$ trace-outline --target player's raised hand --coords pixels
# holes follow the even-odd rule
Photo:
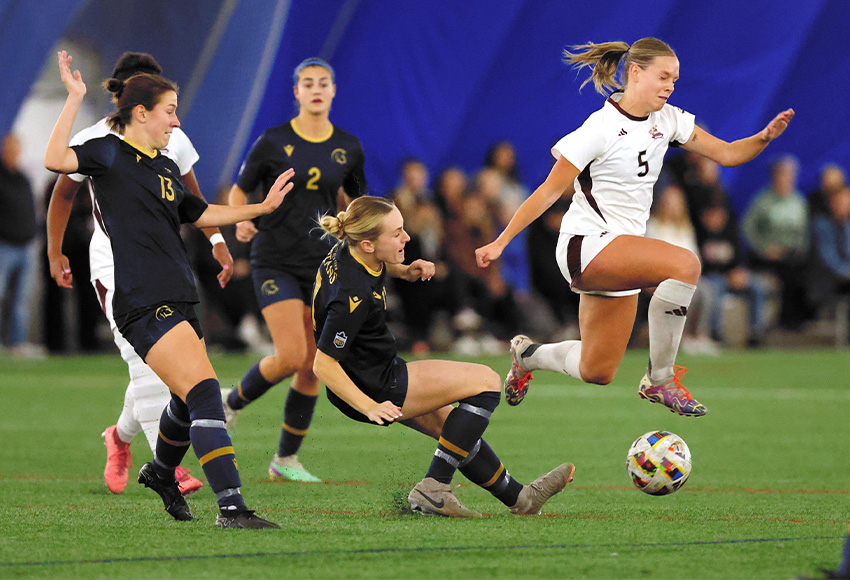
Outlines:
[[[772,120],[768,124],[762,132],[762,139],[769,142],[778,137],[782,134],[795,114],[794,110],[790,108],[780,113]]]
[[[499,258],[503,250],[503,247],[495,241],[489,244],[475,250],[476,259],[477,263],[480,268],[485,268],[489,266],[491,262]]]
[[[289,181],[294,175],[294,169],[290,168],[279,176],[271,187],[269,192],[262,204],[266,208],[266,213],[270,213],[279,207],[287,193],[292,190],[294,184]]]
[[[366,415],[369,420],[380,425],[393,422],[401,417],[402,413],[400,408],[390,401],[384,401],[374,406],[367,411]]]
[[[71,71],[70,67],[72,60],[72,56],[68,55],[64,50],[57,53],[60,75],[62,81],[68,91],[69,96],[74,96],[82,99],[86,93],[86,86],[83,81],[79,70]]]

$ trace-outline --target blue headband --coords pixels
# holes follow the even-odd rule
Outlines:
[[[311,66],[320,66],[326,69],[330,72],[333,84],[335,81],[335,71],[325,60],[318,58],[308,58],[300,63],[295,69],[293,75],[293,80],[294,84],[298,84],[298,76],[302,69]]]

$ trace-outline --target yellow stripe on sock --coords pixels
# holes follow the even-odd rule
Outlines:
[[[179,447],[188,446],[190,445],[191,441],[177,441],[169,439],[164,436],[161,431],[158,431],[158,435],[162,440],[168,444]]]
[[[501,476],[505,470],[504,465],[500,462],[500,466],[495,475],[487,482],[482,485],[482,487],[487,488],[493,485]]]
[[[468,456],[469,452],[463,450],[445,439],[441,436],[438,443],[453,453],[459,455],[464,458]]]
[[[208,462],[219,457],[226,455],[236,455],[232,446],[227,446],[212,451],[203,456],[199,459],[199,463],[203,466]]]
[[[250,402],[243,394],[241,381],[240,381],[237,386],[237,394],[239,398],[246,402]]]
[[[288,432],[293,434],[297,436],[301,436],[303,437],[307,435],[308,429],[297,429],[290,426],[283,422],[282,428]]]

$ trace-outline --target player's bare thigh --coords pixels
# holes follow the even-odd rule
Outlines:
[[[435,360],[423,360],[408,363],[408,390],[402,411],[405,419],[416,417],[436,410],[450,404],[485,391],[499,392],[501,388],[501,379],[497,373],[485,365],[453,361]]]
[[[581,350],[580,371],[584,381],[596,384],[607,384],[612,381],[626,350],[632,332],[637,310],[638,294],[616,297],[582,294],[579,309],[579,323],[581,338]]]
[[[188,322],[184,321],[176,325],[162,336],[151,348],[147,354],[145,361],[171,390],[185,401],[186,394],[196,385],[202,381],[211,378],[216,378],[215,372],[208,358],[204,341],[198,337],[195,331]]]
[[[659,240],[637,236],[621,235],[613,240],[592,259],[573,283],[574,288],[585,291],[620,291],[653,287],[670,278],[691,284],[697,284],[700,272],[700,263],[694,253],[684,248]]]
[[[434,411],[411,419],[407,419],[400,421],[404,425],[435,439],[439,439],[443,426],[448,415],[454,407],[447,405]]]

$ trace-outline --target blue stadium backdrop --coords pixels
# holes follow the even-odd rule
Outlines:
[[[450,1],[374,0],[161,0],[116,2],[109,0],[0,0],[0,77],[5,81],[0,97],[0,131],[9,131],[19,107],[53,49],[65,38],[83,44],[101,54],[107,67],[125,50],[151,51],[182,88],[181,117],[203,159],[195,168],[207,195],[230,182],[249,144],[268,126],[286,121],[293,113],[291,68],[306,56],[322,55],[336,67],[338,90],[331,121],[360,137],[367,153],[367,173],[374,193],[388,192],[396,183],[399,160],[411,155],[421,157],[434,172],[453,162],[471,171],[480,166],[488,144],[500,138],[515,142],[524,181],[534,187],[551,168],[550,146],[602,104],[590,86],[579,95],[576,75],[559,62],[565,44],[656,36],[666,39],[679,53],[682,76],[672,102],[694,113],[714,134],[729,139],[757,132],[774,114],[789,106],[798,112],[792,128],[766,155],[745,167],[725,171],[724,177],[740,210],[766,179],[766,164],[778,153],[793,152],[802,160],[802,189],[813,188],[820,166],[831,160],[850,167],[850,109],[841,102],[850,92],[850,66],[845,39],[850,23],[847,0],[774,0],[697,2],[612,0],[585,3],[565,0]]]

